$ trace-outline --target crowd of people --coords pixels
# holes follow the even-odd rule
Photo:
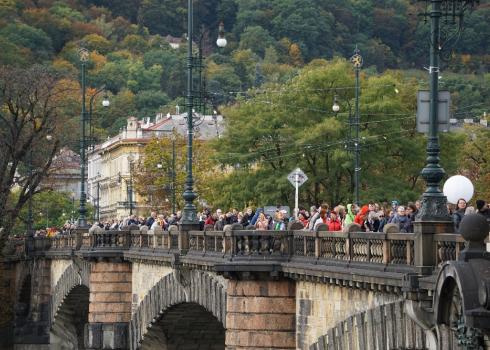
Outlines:
[[[226,225],[241,224],[245,229],[266,230],[286,230],[291,222],[300,222],[304,230],[317,230],[323,223],[328,231],[341,231],[348,225],[353,223],[358,224],[362,232],[383,232],[384,227],[388,224],[396,224],[400,233],[412,233],[414,229],[413,223],[421,207],[421,201],[412,202],[402,205],[394,199],[390,204],[370,202],[361,206],[355,204],[339,205],[332,208],[326,203],[319,206],[311,206],[308,210],[304,208],[299,208],[298,219],[285,210],[278,209],[273,212],[265,212],[263,208],[254,209],[248,208],[241,212],[234,208],[224,212],[220,209],[213,210],[206,208],[198,214],[200,229],[219,231],[223,230]],[[98,226],[106,230],[120,230],[133,225],[140,227],[147,226],[151,231],[158,227],[167,231],[171,225],[176,225],[181,219],[181,210],[174,214],[166,214],[153,211],[147,218],[130,215],[120,220],[114,220],[93,223],[93,226]],[[488,205],[483,199],[475,202],[476,208],[468,205],[464,199],[460,199],[456,205],[448,204],[448,209],[454,224],[454,231],[458,232],[460,223],[464,216],[471,213],[478,213],[490,219],[490,210]],[[36,236],[46,236],[50,237],[67,233],[77,227],[73,224],[67,222],[61,230],[52,229],[36,231]]]

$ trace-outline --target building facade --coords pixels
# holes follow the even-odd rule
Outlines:
[[[182,114],[168,115],[158,114],[153,122],[148,118],[140,120],[134,117],[128,118],[126,127],[117,135],[94,147],[88,154],[88,173],[87,186],[88,198],[92,203],[101,221],[124,218],[131,213],[140,216],[149,216],[151,209],[151,204],[148,199],[136,193],[133,178],[135,168],[144,151],[144,147],[154,138],[170,137],[174,131],[183,136],[187,135],[186,113]],[[214,115],[195,115],[195,138],[201,140],[209,140],[220,136],[224,129],[222,116],[215,113]]]
[[[40,186],[54,191],[67,193],[74,199],[80,199],[80,155],[65,147],[63,147],[54,157],[47,176],[43,181]]]

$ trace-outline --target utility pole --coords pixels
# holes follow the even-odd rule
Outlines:
[[[357,46],[354,52],[354,54],[350,59],[355,69],[355,108],[354,125],[355,129],[354,146],[355,159],[354,172],[354,202],[358,205],[360,205],[359,189],[360,187],[360,173],[361,169],[360,164],[360,154],[361,150],[360,145],[360,108],[359,104],[360,94],[360,71],[363,64],[363,59]]]

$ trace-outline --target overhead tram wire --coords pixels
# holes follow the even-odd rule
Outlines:
[[[257,94],[265,94],[269,93],[278,94],[292,92],[326,92],[333,91],[350,90],[354,90],[356,86],[339,86],[341,87],[336,87],[316,89],[305,89],[287,88],[276,90],[256,89],[252,89],[245,91],[228,91],[225,93],[216,91],[214,92],[208,92],[209,94],[220,95],[244,95],[256,93]],[[393,87],[393,88],[397,86],[397,84],[382,84],[375,87]],[[361,86],[360,89],[372,89],[372,86]]]
[[[344,146],[348,144],[348,140],[341,140],[329,143],[313,144],[307,144],[302,146],[292,145],[301,148],[301,149],[293,152],[289,152],[281,155],[277,155],[273,156],[267,158],[267,161],[271,160],[275,160],[279,159],[303,154],[306,152],[322,152],[335,146],[344,145]],[[268,149],[258,150],[245,154],[239,153],[232,155],[229,152],[227,157],[212,157],[216,160],[223,161],[229,160],[240,161],[245,161],[249,158],[253,157],[253,159],[249,159],[255,162],[260,161],[260,155],[269,151],[275,150],[274,148]],[[361,138],[361,142],[363,142],[367,139],[385,138],[391,135],[409,133],[415,130],[410,129],[408,130],[401,130],[393,132],[375,135],[371,135],[365,136]],[[381,142],[385,142],[388,140],[384,140]],[[254,157],[254,155],[259,157]]]

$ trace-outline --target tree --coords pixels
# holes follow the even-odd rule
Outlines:
[[[36,229],[56,228],[60,229],[66,222],[77,219],[78,213],[77,211],[78,201],[72,201],[71,193],[67,193],[47,190],[35,194],[32,199],[33,209],[33,228]],[[22,234],[25,230],[28,213],[28,209],[24,206],[21,211],[15,225],[12,229],[12,233],[17,234]],[[87,216],[90,221],[94,213],[93,206],[87,203]]]
[[[153,118],[159,110],[160,107],[166,105],[170,100],[168,96],[164,93],[158,90],[145,90],[138,92],[135,97],[135,105],[138,111],[138,117],[142,118],[146,117]]]
[[[0,30],[0,36],[6,38],[11,42],[28,49],[32,52],[32,59],[36,62],[41,62],[51,57],[53,51],[51,38],[43,31],[41,30],[22,23],[11,23]]]
[[[459,160],[461,173],[466,175],[471,179],[475,186],[475,199],[484,199],[488,201],[490,198],[490,159],[489,155],[490,143],[490,132],[486,128],[479,126],[467,126],[465,129],[465,140],[464,145],[461,147],[462,151]]]
[[[60,122],[58,112],[66,92],[58,86],[58,78],[39,65],[27,69],[0,67],[0,155],[0,213],[0,226],[5,229],[5,234],[9,233],[17,218],[20,211],[27,201],[39,188],[39,184],[44,177],[58,148],[59,144],[56,132]],[[11,201],[13,186],[19,187],[17,200]],[[32,174],[28,170],[28,164],[31,159],[33,169]],[[0,252],[3,245],[5,237],[0,237]],[[54,140],[48,142],[46,137],[49,133]]]
[[[186,175],[186,139],[178,134],[174,133],[159,138],[155,138],[145,146],[144,152],[139,164],[136,168],[135,181],[135,185],[136,191],[147,199],[152,208],[159,210],[164,210],[168,211],[171,209],[172,193],[172,172],[175,172],[175,190],[177,202],[176,207],[178,210],[182,208],[184,203],[182,196]],[[214,196],[215,190],[210,185],[212,178],[219,177],[220,171],[209,156],[210,147],[205,141],[195,140],[193,150],[193,162],[194,189],[198,194],[200,199],[203,199],[209,202]],[[175,169],[173,168],[172,155],[172,143],[171,136],[175,141],[176,153],[175,164]]]
[[[138,22],[140,25],[148,27],[151,33],[155,34],[156,33],[164,35],[169,34],[175,36],[180,36],[184,30],[183,22],[184,16],[186,10],[185,5],[182,0],[169,0],[165,1],[151,0],[142,0],[139,7],[138,18]]]
[[[101,54],[105,54],[110,50],[112,45],[111,42],[102,36],[97,34],[91,34],[84,36],[83,41],[85,44],[87,49],[91,51],[95,51]]]
[[[243,50],[250,49],[262,58],[264,58],[267,47],[274,47],[275,41],[272,37],[267,30],[262,27],[258,26],[251,26],[246,28],[245,27],[245,31],[241,34],[240,40],[239,49]]]
[[[353,201],[353,159],[347,147],[354,145],[349,140],[349,117],[353,115],[354,97],[354,76],[351,64],[339,59],[330,62],[319,60],[314,61],[300,71],[297,76],[284,84],[264,85],[257,91],[250,91],[247,97],[240,97],[235,104],[223,110],[227,118],[226,133],[215,143],[216,157],[223,167],[232,169],[226,177],[214,179],[213,186],[235,194],[240,193],[238,202],[231,198],[220,198],[220,205],[225,206],[252,203],[259,205],[293,204],[294,195],[292,186],[286,181],[286,175],[298,166],[308,174],[309,180],[301,189],[301,202],[305,204],[318,204],[325,201],[333,205]],[[361,100],[361,124],[362,164],[361,200],[382,200],[387,198],[416,199],[420,190],[418,175],[424,163],[424,144],[422,138],[415,135],[414,101],[416,82],[404,82],[403,89],[397,94],[394,87],[400,85],[401,76],[392,73],[380,76],[363,77]],[[331,110],[335,95],[341,106],[341,111],[335,115]],[[382,183],[384,191],[378,191]],[[385,169],[391,169],[388,175]]]

